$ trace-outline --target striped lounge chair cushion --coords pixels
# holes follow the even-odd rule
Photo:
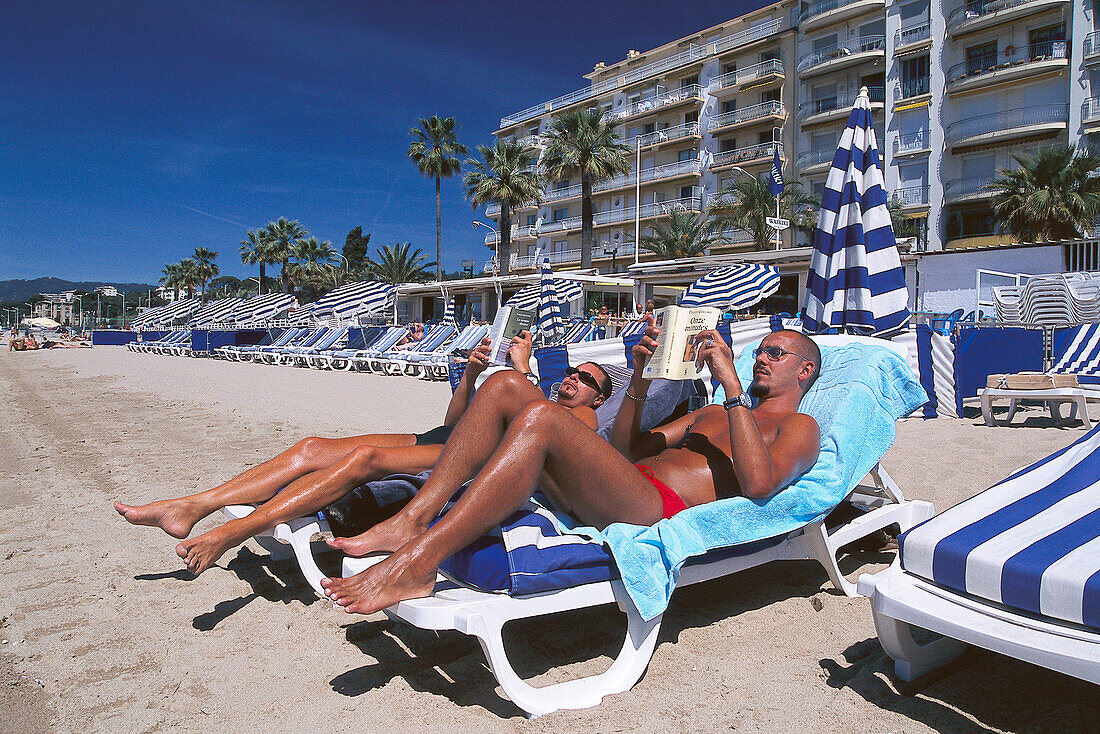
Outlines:
[[[901,565],[906,571],[937,584],[982,599],[1051,618],[1100,628],[1100,426],[1074,443],[901,535]]]

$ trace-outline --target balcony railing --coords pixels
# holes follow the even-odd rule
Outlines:
[[[679,161],[642,170],[641,183],[647,183],[652,181],[684,175],[699,175],[702,169],[700,160],[695,159],[683,161]],[[634,185],[635,180],[634,172],[598,182],[593,185],[593,193]],[[580,183],[571,186],[558,189],[548,189],[544,194],[543,203],[547,203],[580,196],[582,192]]]
[[[992,175],[969,177],[960,178],[948,181],[944,187],[945,197],[949,200],[981,194],[987,194],[992,195],[993,192],[988,190],[987,186],[994,180]]]
[[[719,128],[769,116],[785,116],[785,109],[782,103],[777,101],[770,101],[748,107],[717,115],[711,118],[708,123],[708,132]]]
[[[946,80],[948,85],[963,79],[989,73],[1021,63],[1067,58],[1067,41],[1051,41],[1028,45],[1020,49],[1013,49],[1011,56],[1007,50],[1014,47],[1006,47],[1003,57],[997,53],[986,54],[954,65],[948,71]]]
[[[780,59],[770,59],[748,67],[731,71],[714,78],[712,81],[716,84],[716,88],[721,89],[746,82],[769,75],[783,75],[783,66]]]
[[[693,45],[686,50],[673,56],[644,65],[628,72],[624,76],[625,83],[630,84],[702,59],[708,56],[705,47]]]
[[[606,118],[613,121],[652,111],[668,105],[677,103],[686,99],[702,97],[702,87],[698,84],[691,84],[672,91],[659,94],[644,99],[640,99],[628,105],[623,109],[607,114]]]
[[[797,66],[798,72],[805,72],[819,65],[855,54],[874,51],[885,50],[885,37],[877,35],[864,36],[854,41],[835,44],[819,49],[802,59]]]
[[[899,101],[915,97],[929,93],[930,85],[930,79],[927,77],[899,82],[896,86],[895,91],[895,101]]]
[[[542,136],[537,134],[520,137],[516,141],[518,144],[524,147],[534,147],[542,145]]]
[[[863,0],[817,0],[807,4],[806,10],[801,13],[800,22],[804,22],[808,19],[820,14],[853,4]]]
[[[648,218],[666,215],[673,211],[702,211],[701,200],[698,196],[679,199],[643,204],[638,209],[639,218]],[[634,220],[636,212],[634,206],[621,209],[594,213],[593,220],[593,226],[604,226],[622,223]],[[578,229],[582,226],[582,218],[578,216],[541,224],[538,229],[539,235]]]
[[[893,140],[893,153],[895,156],[930,149],[929,135],[928,131],[922,129],[913,133],[900,135]]]
[[[624,144],[633,149],[637,147],[646,147],[689,137],[702,135],[699,122],[689,122],[681,125],[660,130],[624,140]]]
[[[901,29],[895,33],[895,49],[920,42],[930,38],[930,22],[926,21],[920,24]]]
[[[540,261],[545,258],[553,265],[577,263],[581,261],[581,251],[576,249],[542,252],[538,257]],[[634,247],[633,243],[628,244],[624,243],[615,247],[614,249],[595,246],[592,251],[593,259],[611,258],[613,252],[616,257],[633,257]],[[513,255],[511,262],[511,268],[536,267],[535,255]]]
[[[843,108],[853,104],[858,95],[858,90],[852,90],[833,96],[800,104],[797,117],[801,120],[811,116]],[[870,101],[881,103],[885,101],[885,92],[884,87],[872,87],[868,89]]]
[[[891,201],[904,207],[929,205],[929,187],[925,185],[923,186],[913,186],[896,189],[891,196]]]
[[[1069,117],[1068,105],[1044,105],[1017,109],[996,113],[979,115],[952,123],[945,128],[945,137],[950,143],[974,136],[1005,130],[1010,130],[1048,123],[1068,123]]]
[[[964,23],[987,14],[1012,8],[1036,2],[1038,0],[972,0],[948,14],[946,23],[947,29],[951,30]]]
[[[1083,47],[1083,55],[1086,56],[1092,55],[1100,52],[1100,31],[1089,34],[1085,37]]]
[[[1082,106],[1082,119],[1087,122],[1091,122],[1096,120],[1100,120],[1100,97],[1093,97],[1085,100]]]
[[[771,159],[776,151],[782,156],[782,145],[777,142],[768,142],[727,151],[720,152],[714,155],[710,167],[741,163],[746,161],[762,159]]]
[[[718,39],[715,43],[715,49],[717,53],[722,53],[749,43],[763,39],[786,30],[790,27],[786,17],[780,17],[766,23],[761,24]]]
[[[802,169],[827,162],[831,162],[835,156],[836,148],[815,149],[806,151],[798,156],[796,163],[796,168]]]

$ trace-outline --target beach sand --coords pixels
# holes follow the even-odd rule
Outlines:
[[[776,732],[1083,731],[1095,725],[1100,687],[983,651],[970,651],[962,660],[914,684],[899,684],[876,640],[868,600],[838,595],[819,566],[808,562],[775,564],[678,591],[663,624],[658,646],[645,677],[629,692],[609,697],[597,709],[559,712],[529,722],[498,692],[476,641],[457,633],[435,634],[391,623],[381,614],[355,618],[314,597],[291,562],[273,562],[251,541],[194,581],[183,569],[172,540],[158,529],[128,526],[111,508],[112,499],[138,503],[208,488],[288,447],[301,436],[420,431],[440,422],[450,393],[444,383],[135,354],[120,347],[0,354],[0,457],[0,732],[291,731],[735,731]],[[1029,411],[1025,426],[986,428],[979,419],[903,421],[884,464],[907,494],[945,508],[1083,435],[1082,430],[1050,427],[1040,411]],[[514,624],[514,664],[538,685],[603,670],[621,643],[622,617],[615,609],[605,608]],[[889,555],[865,554],[844,559],[845,571],[882,569]],[[215,517],[200,523],[197,533],[221,521]]]

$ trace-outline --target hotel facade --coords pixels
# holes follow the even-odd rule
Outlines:
[[[862,86],[869,90],[887,192],[906,217],[913,250],[923,252],[1008,246],[1014,242],[997,227],[986,186],[1001,168],[1016,167],[1014,158],[1055,142],[1100,150],[1100,24],[1093,0],[818,0],[779,2],[643,53],[633,51],[616,64],[597,63],[582,88],[503,117],[496,135],[541,153],[552,118],[567,110],[601,107],[630,151],[631,172],[594,185],[594,263],[602,272],[622,271],[635,260],[634,228],[644,233],[671,210],[703,211],[723,187],[742,176],[767,172],[778,149],[786,181],[799,180],[808,191],[820,194],[850,107]],[[546,256],[556,268],[578,267],[580,260],[580,179],[550,182],[541,204],[512,212],[512,268],[522,272]],[[749,233],[734,231],[713,255],[754,251]],[[790,229],[782,234],[782,249],[805,247],[807,236]],[[499,226],[499,205],[490,205],[485,214]],[[497,244],[495,232],[484,239],[490,250]],[[654,259],[642,248],[641,261]]]

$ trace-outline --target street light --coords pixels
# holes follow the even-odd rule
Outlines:
[[[345,267],[345,273],[349,272],[350,267],[350,263],[346,257],[340,253],[334,253],[344,261]]]
[[[493,271],[494,277],[498,273],[500,265],[499,256],[500,234],[498,230],[490,225],[480,221],[481,220],[473,220],[472,224],[475,229],[479,227],[490,230],[494,234],[495,250],[495,257]]]
[[[260,282],[258,277],[250,277],[245,279],[243,282],[246,282],[254,280],[257,282],[258,286],[258,295],[261,295],[260,290]]]

